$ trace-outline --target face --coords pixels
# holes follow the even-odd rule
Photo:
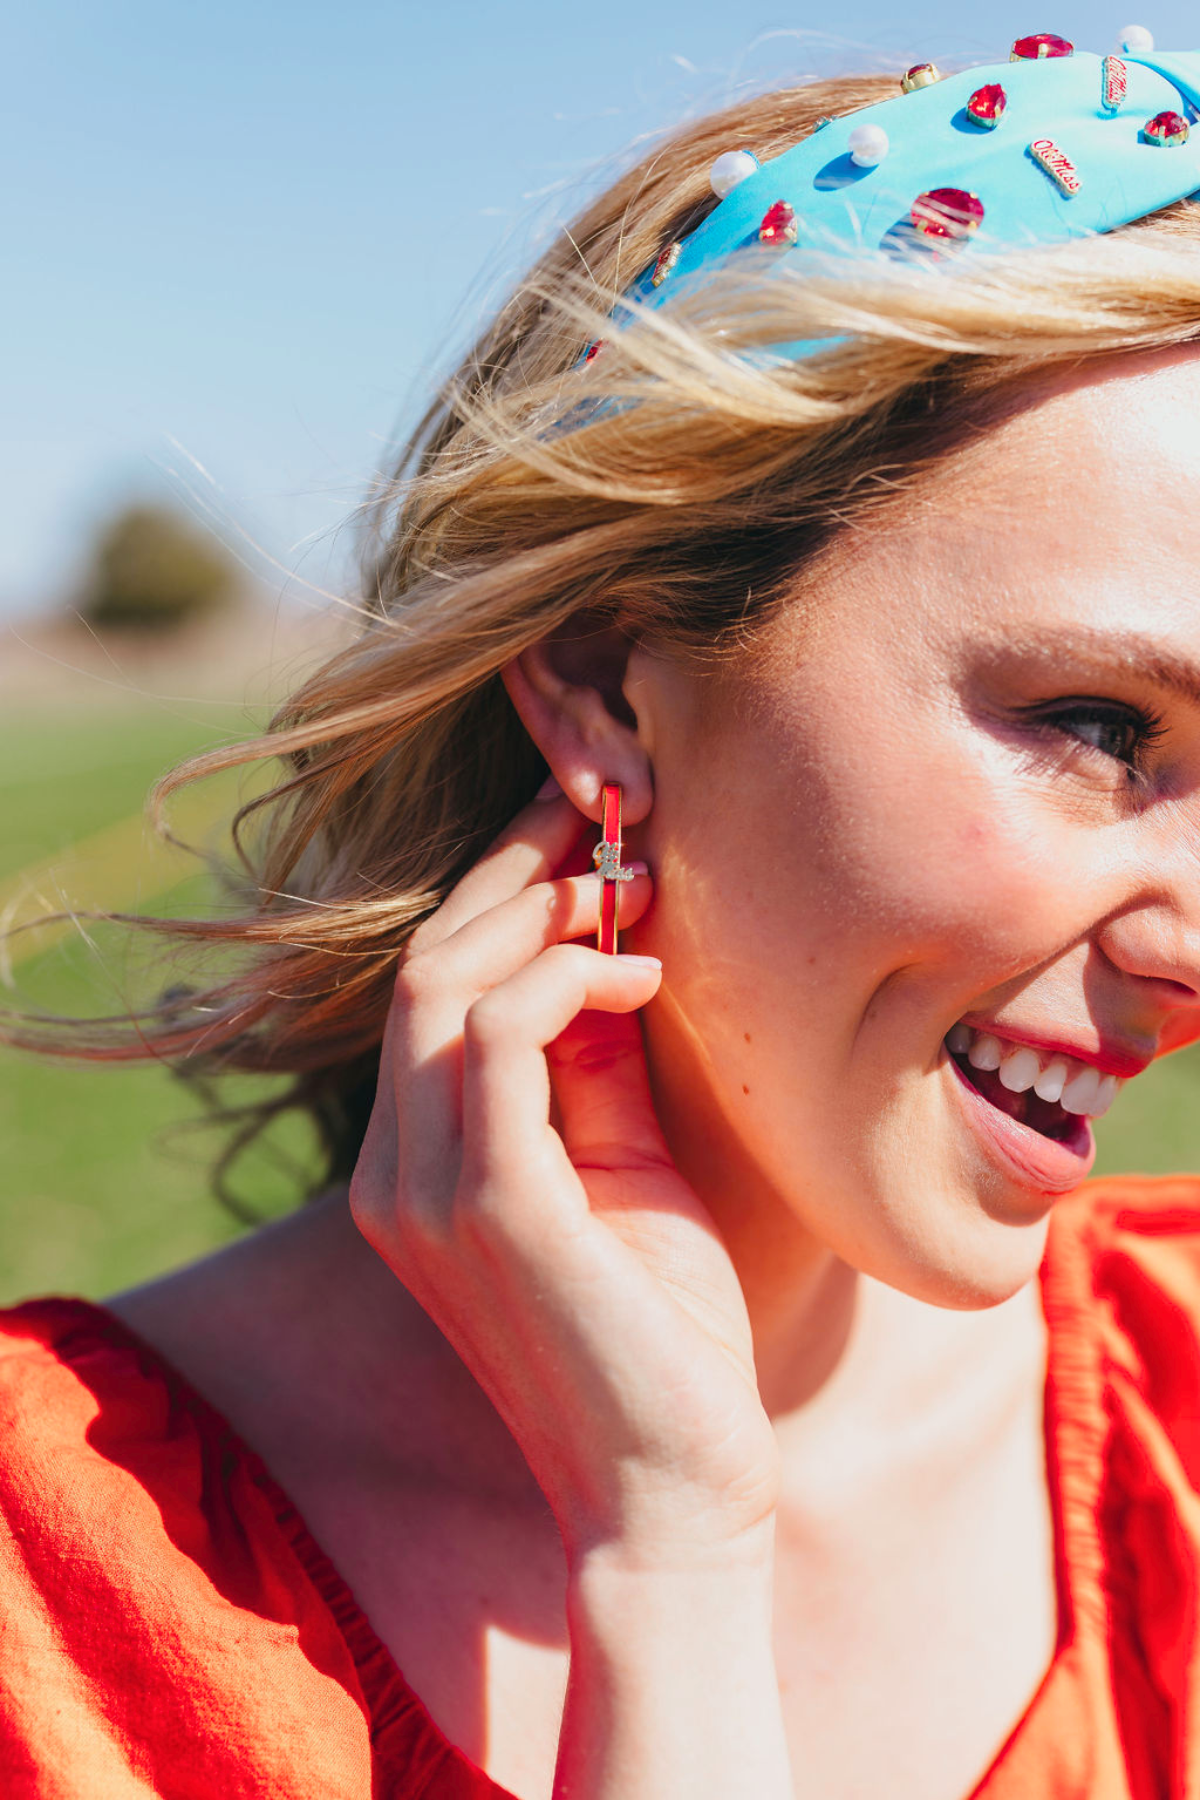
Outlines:
[[[629,843],[656,875],[656,903],[628,946],[662,956],[665,984],[646,1021],[656,1094],[676,1155],[723,1223],[778,1215],[790,1234],[913,1296],[952,1308],[989,1306],[1011,1295],[1036,1272],[1054,1199],[1086,1176],[1094,1151],[1089,1117],[1155,1056],[1200,1035],[1200,355],[1190,351],[1134,358],[1048,389],[830,552],[813,588],[772,622],[755,648],[714,676],[639,652],[627,685],[654,768],[655,807]]]

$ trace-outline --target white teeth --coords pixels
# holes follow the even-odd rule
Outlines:
[[[1004,1053],[999,1039],[989,1034],[982,1034],[974,1039],[967,1052],[968,1060],[972,1066],[982,1071],[996,1071],[999,1067]]]
[[[1090,1110],[1092,1117],[1101,1117],[1109,1109],[1117,1093],[1119,1084],[1117,1077],[1110,1074],[1102,1077],[1100,1081],[1096,1100]]]
[[[1040,1060],[1036,1052],[1027,1047],[1018,1047],[1005,1055],[999,1067],[999,1080],[1009,1090],[1016,1093],[1022,1093],[1033,1087],[1040,1070]]]
[[[1094,1114],[1102,1077],[1094,1067],[1085,1066],[1066,1083],[1059,1101],[1065,1111],[1075,1114]]]
[[[1056,1057],[1050,1063],[1036,1078],[1034,1084],[1035,1093],[1045,1101],[1050,1102],[1059,1101],[1070,1074],[1068,1064],[1061,1058]]]
[[[946,1033],[945,1044],[952,1055],[966,1058],[971,1066],[981,1071],[998,1072],[1001,1083],[1011,1092],[1022,1093],[1032,1089],[1043,1102],[1060,1103],[1066,1112],[1099,1118],[1107,1112],[1122,1084],[1118,1076],[1102,1074],[1095,1066],[1064,1055],[1053,1055],[1043,1068],[1042,1053],[959,1021]]]

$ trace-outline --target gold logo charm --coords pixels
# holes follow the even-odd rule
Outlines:
[[[1101,106],[1106,115],[1114,116],[1118,113],[1127,96],[1128,78],[1127,64],[1116,55],[1105,56],[1102,65],[1102,83]]]
[[[634,869],[623,865],[619,862],[621,847],[618,842],[601,841],[596,844],[593,850],[593,863],[604,881],[628,881],[634,879]]]
[[[679,260],[683,247],[681,241],[673,241],[665,247],[656,260],[651,277],[652,286],[656,288],[662,285],[673,270]]]
[[[1079,192],[1082,185],[1077,169],[1057,144],[1048,137],[1033,141],[1028,147],[1029,153],[1065,194],[1072,196]]]

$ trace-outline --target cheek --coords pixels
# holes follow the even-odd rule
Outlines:
[[[931,822],[922,857],[928,884],[938,894],[944,918],[956,922],[966,943],[974,940],[995,946],[1034,947],[1039,957],[1047,952],[1046,936],[1072,938],[1080,928],[1086,898],[1075,840],[1059,819],[1030,805],[1020,808],[998,805],[985,809],[972,805],[957,813],[951,805],[939,823]]]
[[[1020,773],[1007,755],[976,733],[956,731],[903,693],[889,716],[877,690],[829,701],[812,694],[802,710],[779,708],[751,728],[690,734],[686,754],[667,759],[651,825],[658,838],[655,951],[672,960],[674,981],[701,995],[710,1020],[733,1011],[738,1018],[788,999],[828,1029],[841,1008],[851,1017],[879,983],[899,969],[937,971],[982,990],[1049,957],[1084,931],[1096,906],[1096,829],[1069,821],[1046,782]]]

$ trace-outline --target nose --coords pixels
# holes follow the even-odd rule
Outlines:
[[[1200,1005],[1200,821],[1190,816],[1185,830],[1181,819],[1173,819],[1167,829],[1158,832],[1139,871],[1125,905],[1112,915],[1097,934],[1097,942],[1109,961],[1126,974],[1155,985],[1158,1004],[1175,1008]]]
[[[1200,1005],[1200,915],[1189,921],[1181,917],[1178,912],[1164,904],[1139,905],[1109,920],[1096,937],[1107,959],[1123,973],[1156,984],[1159,1004],[1175,1006]]]

